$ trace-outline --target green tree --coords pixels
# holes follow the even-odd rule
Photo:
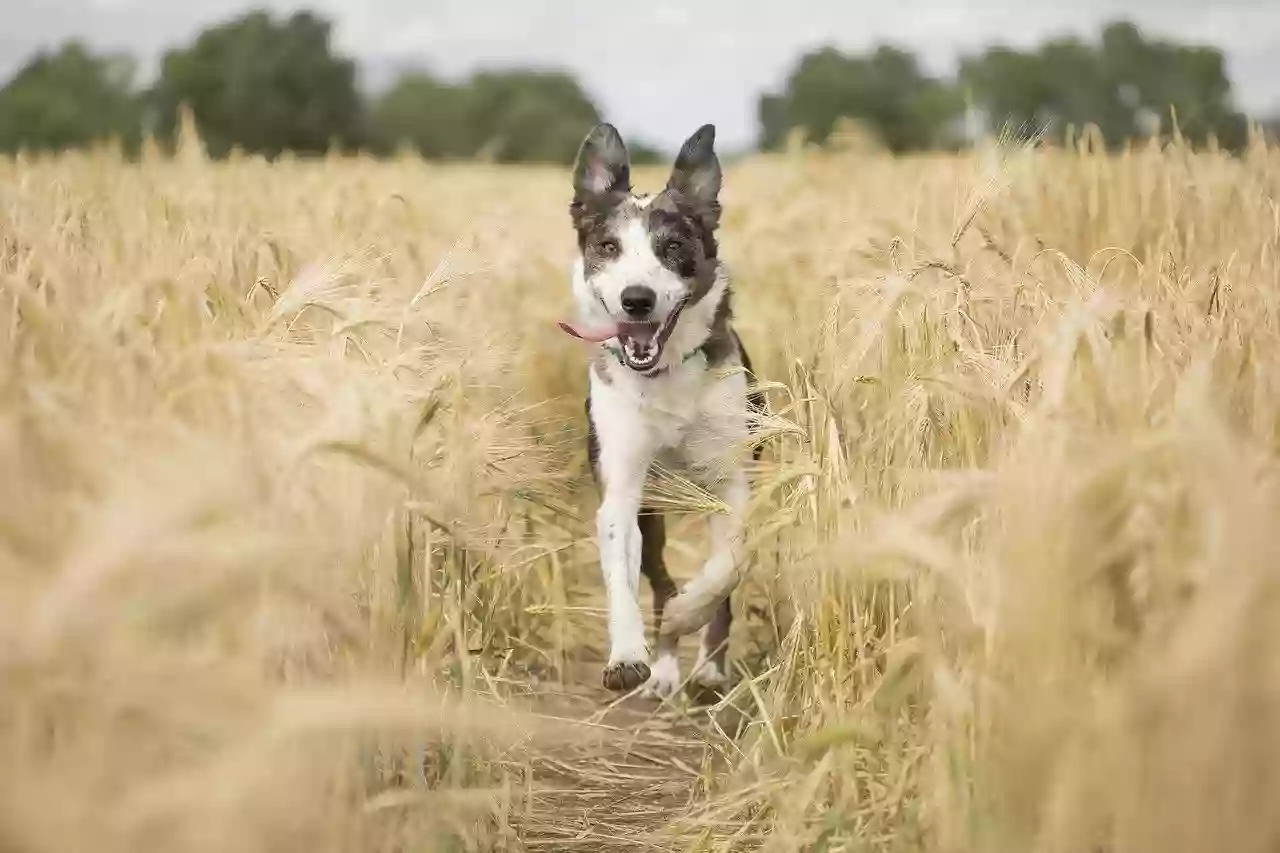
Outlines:
[[[471,81],[471,131],[480,151],[488,154],[499,162],[537,161],[571,163],[583,136],[601,119],[597,109],[572,77],[562,72],[525,71],[479,72]]]
[[[1146,39],[1135,25],[1121,21],[1104,26],[1097,43],[1091,44],[1075,39],[1053,39],[1034,51],[1021,52],[998,46],[962,61],[960,79],[974,101],[995,124],[1038,125],[1096,124],[1109,144],[1118,145],[1158,125],[1171,128],[1171,113],[1175,113],[1182,133],[1199,144],[1214,134],[1222,145],[1233,148],[1245,142],[1247,126],[1245,117],[1235,110],[1222,52],[1214,48],[1181,45],[1166,41]]]
[[[468,88],[441,81],[427,73],[417,72],[401,76],[374,106],[374,118],[379,137],[385,145],[394,146],[409,144],[425,157],[434,158],[468,157],[474,153],[474,144],[467,129],[471,105]]]
[[[211,155],[223,156],[234,146],[271,156],[286,150],[302,153],[320,153],[335,143],[348,149],[368,140],[363,105],[355,86],[355,63],[332,53],[330,45],[331,24],[310,12],[300,12],[279,23],[264,12],[256,11],[206,30],[188,47],[168,52],[163,59],[160,78],[152,94],[162,135],[174,133],[179,105],[187,103]]]
[[[922,72],[913,54],[883,45],[868,55],[847,55],[829,46],[804,55],[791,73],[781,94],[766,94],[759,100],[760,144],[766,150],[778,148],[793,128],[801,128],[810,142],[825,143],[841,118],[859,119],[879,136],[881,142],[894,153],[950,144],[953,127],[962,107],[952,87]]]
[[[52,54],[41,53],[22,67],[0,92],[0,151],[13,152],[23,148],[35,150],[57,150],[111,138],[119,139],[129,149],[136,147],[141,137],[141,113],[139,99],[133,87],[134,65],[128,57],[92,55],[79,42],[71,41]]]
[[[514,70],[479,72],[463,83],[449,84],[422,72],[403,76],[379,101],[375,109],[380,136],[392,145],[408,142],[428,157],[459,157],[484,156],[499,162],[571,162],[583,137],[600,119],[598,110],[573,77],[560,71]]]
[[[634,138],[627,143],[629,159],[633,166],[665,164],[669,158],[658,148],[638,139]]]

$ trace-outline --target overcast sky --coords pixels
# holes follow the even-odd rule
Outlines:
[[[724,150],[754,142],[756,100],[761,90],[777,88],[803,50],[825,43],[854,50],[885,41],[915,50],[931,72],[950,72],[958,56],[996,41],[1026,47],[1055,34],[1091,35],[1108,19],[1124,15],[1151,33],[1219,45],[1225,52],[1240,107],[1256,113],[1280,112],[1280,0],[1075,0],[1060,5],[1049,0],[877,0],[644,0],[637,2],[582,0],[262,0],[256,5],[284,11],[309,7],[334,21],[336,47],[359,59],[366,84],[381,86],[400,68],[415,64],[452,77],[477,67],[520,64],[564,67],[574,72],[605,114],[629,137],[643,138],[671,150],[700,123],[714,122]],[[35,51],[77,36],[96,48],[129,51],[151,70],[163,49],[190,41],[203,26],[243,13],[251,5],[240,0],[0,0],[0,77],[6,78]]]

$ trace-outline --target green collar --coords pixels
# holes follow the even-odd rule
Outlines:
[[[682,357],[681,364],[685,363],[700,355],[705,355],[704,351],[706,343],[705,342]],[[611,353],[620,364],[626,366],[620,348],[610,344],[605,344],[603,348]],[[669,369],[664,366],[653,370],[647,373],[638,374],[647,378],[652,378],[660,375]]]

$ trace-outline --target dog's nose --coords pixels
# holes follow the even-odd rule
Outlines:
[[[621,294],[621,303],[624,310],[634,319],[643,319],[651,313],[656,303],[656,294],[654,290],[646,286],[638,285],[631,285],[624,288]]]

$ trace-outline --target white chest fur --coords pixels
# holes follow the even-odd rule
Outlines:
[[[639,376],[610,357],[602,366],[608,375],[603,379],[592,370],[590,381],[593,416],[601,441],[615,447],[624,443],[639,456],[646,456],[701,479],[724,470],[722,466],[743,449],[747,432],[746,379],[739,367],[709,368],[701,353],[654,378]]]

